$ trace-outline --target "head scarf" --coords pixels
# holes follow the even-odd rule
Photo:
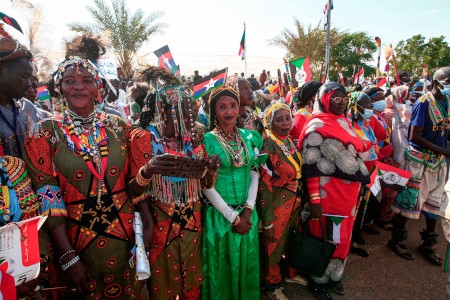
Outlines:
[[[274,116],[277,111],[282,110],[288,110],[289,112],[291,111],[289,106],[280,102],[278,102],[268,107],[268,108],[265,113],[264,124],[264,125],[267,129],[271,130],[271,128]]]
[[[356,119],[358,115],[358,103],[364,99],[367,99],[370,103],[370,98],[366,93],[362,92],[354,92],[350,94],[350,97],[348,105],[349,114],[348,114],[352,119]]]
[[[212,130],[214,127],[214,121],[216,118],[216,104],[219,98],[223,96],[228,96],[234,99],[235,99],[238,104],[240,103],[239,99],[239,95],[237,91],[233,88],[229,86],[223,86],[216,89],[211,92],[209,100],[210,106],[210,129]]]
[[[312,80],[304,84],[300,89],[298,95],[298,102],[305,102],[315,96],[317,92],[322,85],[322,83],[321,82]]]
[[[70,57],[59,64],[56,74],[54,78],[55,89],[62,95],[61,87],[61,83],[62,79],[67,67],[72,66],[82,66],[87,69],[88,72],[94,77],[97,87],[98,94],[97,96],[96,103],[102,103],[101,94],[103,90],[103,84],[101,79],[99,75],[99,72],[97,68],[90,60],[82,58],[76,56],[74,57]]]
[[[321,86],[316,97],[316,99],[314,107],[314,112],[315,114],[318,110],[321,111],[320,106],[321,103],[323,107],[325,111],[325,112],[329,112],[330,100],[334,93],[339,90],[346,94],[346,92],[345,87],[338,83],[334,82],[330,82]]]

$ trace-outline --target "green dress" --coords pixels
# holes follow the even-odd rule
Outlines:
[[[204,276],[204,282],[202,286],[202,299],[260,299],[260,288],[259,279],[260,273],[258,239],[258,217],[255,209],[251,217],[252,228],[248,234],[242,235],[234,233],[229,221],[212,205],[205,205],[203,219],[203,241],[202,252]],[[224,151],[213,132],[205,133],[203,141],[208,155],[216,154],[220,156],[222,163],[219,170],[215,187],[226,203],[235,207],[246,203],[250,181],[250,172],[252,167],[257,166],[254,148],[260,149],[262,145],[262,139],[258,132],[244,129],[238,129],[247,146],[249,156],[244,165],[238,168],[233,165],[229,154]],[[240,214],[242,208],[237,210]]]

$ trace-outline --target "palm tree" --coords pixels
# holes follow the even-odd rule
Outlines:
[[[142,8],[133,13],[128,10],[126,6],[125,0],[112,0],[112,9],[101,0],[93,0],[95,7],[89,6],[85,6],[95,20],[95,24],[91,25],[78,23],[73,23],[68,25],[70,30],[77,32],[81,32],[90,31],[94,33],[109,33],[113,49],[117,59],[118,65],[122,70],[125,77],[131,77],[133,74],[133,65],[136,59],[136,52],[151,35],[155,33],[161,33],[166,24],[162,23],[154,23],[159,17],[163,16],[163,12],[157,11],[150,13],[150,15],[145,17]]]
[[[295,27],[295,31],[291,31],[286,28],[278,35],[272,39],[268,40],[268,44],[278,46],[283,48],[287,51],[286,58],[291,59],[308,56],[309,57],[313,78],[318,78],[325,62],[326,36],[326,30],[322,28],[320,21],[313,29],[311,25],[309,25],[306,31],[304,27],[297,18],[294,18]],[[339,35],[341,34],[340,30],[336,28],[332,28],[330,31],[330,38],[331,46],[335,45],[339,39]]]

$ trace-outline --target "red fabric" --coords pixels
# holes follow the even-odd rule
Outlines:
[[[3,300],[16,300],[16,290],[14,277],[2,270],[0,270],[1,275],[0,286],[0,297],[1,295]]]
[[[386,139],[387,137],[386,130],[377,118],[376,116],[371,116],[370,121],[369,119],[369,124],[372,129],[377,140],[378,141],[382,141]]]
[[[321,101],[324,107],[327,112],[329,111],[330,102],[331,98],[335,91],[336,90],[333,90],[323,95]]]
[[[354,222],[354,213],[359,193],[360,186],[360,182],[350,182],[334,177],[328,177],[330,178],[329,182],[320,187],[323,192],[321,194],[321,205],[323,213],[324,214],[346,216],[340,224],[340,241],[334,254],[333,253],[333,258],[338,258],[343,260],[347,257],[349,252],[351,235]],[[320,226],[317,221],[310,221],[309,225],[311,233],[313,236],[321,238],[322,234]],[[325,233],[326,235],[326,216],[322,216],[320,219]],[[307,184],[309,189],[308,182],[315,178],[307,179]]]
[[[306,116],[300,113],[296,113],[294,116],[294,125],[290,132],[290,135],[293,140],[298,140],[300,136],[300,134],[303,128],[307,121],[307,120]]]
[[[349,135],[349,134],[342,126],[338,124],[337,120],[340,119],[347,122],[349,128],[353,128],[351,124],[345,116],[343,115],[338,116],[331,113],[319,113],[314,115],[310,118],[305,126],[304,126],[300,135],[298,147],[301,152],[303,141],[307,136],[305,132],[309,125],[313,120],[320,119],[320,121],[324,123],[324,125],[320,127],[316,127],[314,132],[318,133],[324,138],[333,138],[341,141],[346,147],[348,144],[352,144],[357,152],[363,152],[367,151],[362,141],[359,137],[354,137]]]

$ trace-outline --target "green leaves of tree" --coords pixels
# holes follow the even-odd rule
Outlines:
[[[434,37],[430,38],[426,43],[425,37],[419,34],[404,41],[400,41],[395,48],[397,61],[399,69],[407,70],[411,76],[420,77],[422,73],[422,68],[421,64],[424,63],[428,68],[428,73],[433,74],[438,68],[450,65],[450,48],[444,36]]]
[[[163,12],[155,11],[146,17],[142,9],[138,9],[134,13],[128,10],[125,0],[112,0],[112,8],[102,0],[93,0],[94,6],[85,6],[94,19],[94,24],[89,24],[75,23],[69,24],[69,29],[78,32],[90,31],[95,33],[106,34],[110,34],[111,45],[116,56],[118,64],[126,77],[132,76],[133,64],[135,60],[137,51],[152,34],[160,32],[167,26],[163,23],[155,23],[157,19],[163,16]]]

